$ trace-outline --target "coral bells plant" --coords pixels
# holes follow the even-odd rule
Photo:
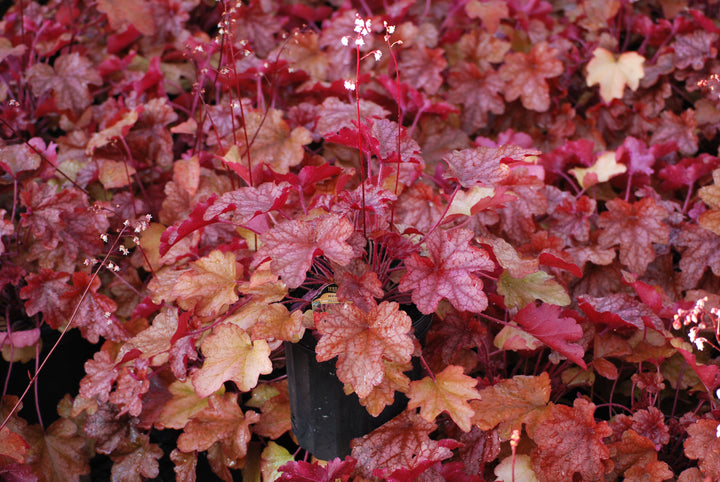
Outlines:
[[[0,342],[3,357],[0,408],[0,475],[10,480],[212,480],[541,480],[720,480],[720,217],[720,82],[718,6],[712,2],[543,1],[489,0],[414,2],[128,0],[21,2],[9,6],[0,23]],[[322,462],[292,432],[304,421],[290,407],[288,368],[292,348],[310,342],[316,362],[329,364],[341,390],[358,400],[370,419],[400,405],[399,413],[348,444],[349,455]],[[414,310],[433,320],[424,336],[413,328]]]

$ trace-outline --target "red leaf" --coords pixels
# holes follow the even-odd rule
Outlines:
[[[53,67],[43,63],[35,63],[28,69],[27,76],[34,93],[39,96],[52,90],[55,95],[55,102],[58,108],[74,110],[78,114],[93,101],[88,88],[88,84],[97,85],[102,84],[102,79],[87,57],[82,56],[76,52],[68,54],[62,54],[56,58]]]
[[[435,312],[441,298],[446,298],[459,310],[480,313],[487,307],[487,299],[482,290],[483,282],[472,273],[483,270],[492,271],[495,267],[485,250],[468,245],[474,235],[471,231],[464,229],[457,229],[449,232],[438,229],[427,236],[426,241],[429,257],[425,258],[413,253],[411,257],[405,259],[406,273],[400,281],[399,286],[400,291],[412,291],[412,300],[421,312],[428,314]]]
[[[598,240],[600,247],[605,248],[620,245],[620,261],[634,273],[640,275],[644,274],[648,264],[656,258],[653,243],[667,244],[669,241],[670,227],[662,221],[669,215],[668,211],[651,197],[646,197],[641,200],[632,204],[618,198],[610,200],[606,204],[608,211],[602,213],[597,224],[601,228]]]
[[[344,482],[348,481],[353,472],[357,462],[353,457],[347,456],[343,461],[338,458],[328,461],[326,465],[322,466],[316,463],[310,463],[303,461],[295,461],[289,462],[278,469],[282,474],[275,481],[282,482],[335,482],[338,480]]]
[[[663,181],[661,187],[664,189],[676,189],[690,186],[704,176],[712,172],[720,163],[720,158],[706,153],[701,153],[697,157],[689,158],[685,158],[676,164],[669,164],[659,170],[658,175]]]
[[[208,209],[212,207],[217,197],[214,193],[207,200],[197,203],[187,218],[167,228],[162,234],[160,238],[159,252],[160,256],[165,256],[172,246],[193,232],[217,221],[215,217],[206,215]]]
[[[268,257],[272,259],[271,268],[274,273],[281,276],[286,285],[291,288],[296,288],[303,282],[315,256],[319,253],[336,263],[344,265],[350,262],[353,253],[350,245],[346,242],[354,230],[348,219],[332,214],[328,214],[308,220],[296,219],[282,222],[262,235],[263,246],[257,251],[254,261],[254,265],[260,264]]]
[[[504,145],[499,147],[486,147],[482,146],[471,149],[455,150],[443,158],[448,165],[449,171],[445,178],[457,180],[463,187],[470,188],[478,184],[491,186],[498,183],[507,177],[510,172],[509,166],[500,162],[509,160],[521,161],[527,156],[540,154],[540,150],[528,149],[513,145]]]
[[[627,164],[628,168],[628,174],[632,175],[638,173],[649,175],[654,173],[652,167],[655,161],[655,155],[649,150],[644,142],[628,135],[620,147],[616,152],[618,162],[623,162]]]
[[[613,329],[625,327],[632,327],[642,330],[646,325],[663,330],[662,320],[648,307],[626,293],[616,293],[600,298],[596,298],[584,295],[578,298],[579,306],[593,323],[609,325]]]
[[[20,297],[25,299],[25,308],[27,316],[33,316],[42,311],[44,321],[53,328],[57,329],[66,321],[63,315],[65,304],[63,297],[67,295],[71,290],[67,282],[70,277],[68,273],[57,273],[49,269],[40,269],[37,274],[33,273],[28,274],[25,279],[27,283],[20,291]]]
[[[525,331],[541,341],[546,345],[583,368],[588,369],[583,359],[584,350],[581,345],[574,343],[582,338],[583,333],[582,329],[573,318],[569,317],[560,318],[561,307],[544,303],[537,308],[534,303],[530,303],[516,314],[513,320]]]
[[[117,308],[116,303],[108,297],[97,292],[101,284],[99,276],[91,279],[87,273],[81,272],[74,272],[72,277],[73,288],[61,296],[64,305],[63,312],[69,322],[73,311],[77,307],[74,319],[72,319],[73,326],[77,326],[87,340],[96,344],[101,336],[112,341],[121,341],[128,338],[128,333],[113,313]]]
[[[376,469],[384,469],[390,471],[406,468],[411,470],[425,463],[441,461],[452,456],[452,451],[441,442],[431,440],[428,435],[437,428],[435,424],[424,420],[414,412],[406,411],[400,415],[369,434],[352,442],[352,456],[358,460],[358,469],[364,477],[370,477]]]

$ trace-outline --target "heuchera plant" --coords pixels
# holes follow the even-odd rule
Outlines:
[[[486,0],[416,2],[259,0],[236,4],[195,0],[16,1],[0,21],[0,340],[5,378],[0,406],[0,475],[11,480],[150,479],[160,476],[192,481],[209,470],[223,480],[441,480],[465,481],[720,480],[720,161],[717,156],[720,115],[719,8],[715,2],[594,0],[546,1]],[[376,415],[402,391],[410,401],[403,413],[352,444],[352,456],[320,464],[292,441],[283,341],[298,342],[307,329],[317,337],[317,360],[336,360],[338,378]],[[65,362],[53,353],[74,329],[96,347],[79,384],[33,425],[19,410],[44,397],[37,373]],[[403,306],[411,304],[434,319],[423,346],[416,341]],[[312,300],[332,283],[340,302],[321,314],[311,310]],[[8,380],[28,367],[25,392],[11,393]],[[424,376],[413,382],[405,374],[414,355],[423,361]],[[41,346],[51,333],[60,333],[58,343]]]

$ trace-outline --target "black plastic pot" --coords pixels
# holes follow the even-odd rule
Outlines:
[[[328,460],[338,457],[342,458],[350,454],[350,442],[355,438],[360,437],[372,431],[402,412],[409,402],[403,393],[397,392],[393,406],[387,406],[378,417],[372,417],[360,403],[356,394],[345,395],[343,385],[336,375],[336,359],[323,362],[316,361],[315,349],[316,341],[310,332],[298,343],[285,343],[285,348],[291,410],[292,430],[300,446],[319,459]],[[412,307],[404,310],[412,317],[416,337],[422,342],[432,320],[432,315],[423,315]],[[413,370],[407,375],[413,380],[419,379],[423,373],[419,365],[414,359]]]

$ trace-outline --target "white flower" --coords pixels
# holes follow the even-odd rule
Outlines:
[[[344,86],[347,90],[352,91],[356,90],[355,89],[355,84],[353,81],[349,80],[345,80],[344,82]]]

